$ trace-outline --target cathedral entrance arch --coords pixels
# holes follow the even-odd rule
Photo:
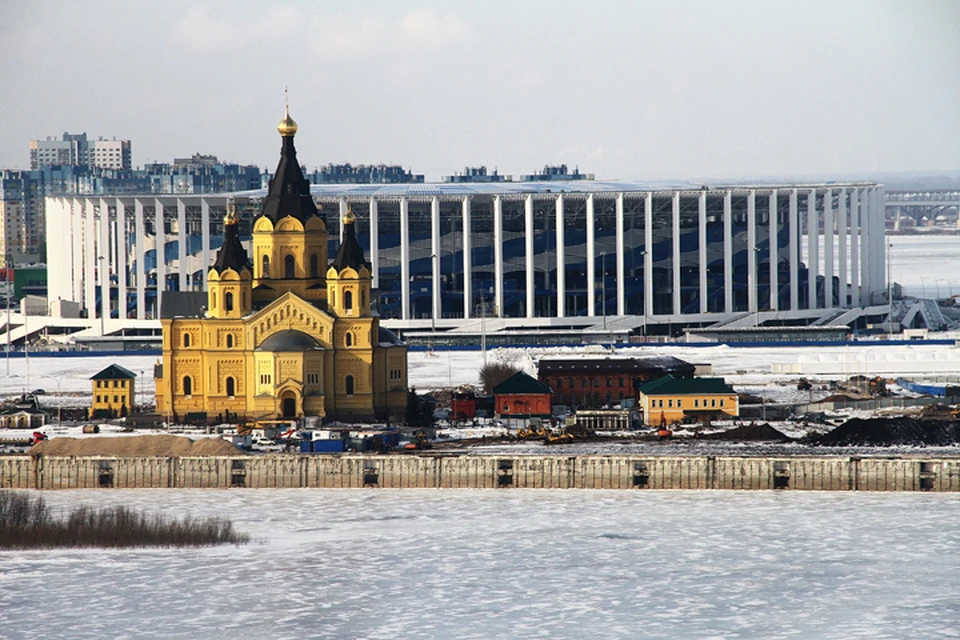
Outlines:
[[[281,416],[284,418],[293,418],[297,417],[297,412],[296,408],[297,402],[296,394],[291,391],[286,391],[280,396],[281,406]]]

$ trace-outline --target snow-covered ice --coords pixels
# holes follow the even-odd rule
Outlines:
[[[138,491],[45,492],[45,500],[58,510],[77,503],[104,505],[125,504],[174,515],[225,516],[257,540],[249,545],[185,550],[73,550],[0,552],[0,636],[21,638],[536,638],[957,638],[960,627],[960,576],[954,559],[960,555],[960,530],[952,525],[960,505],[960,495],[760,492],[353,490]]]

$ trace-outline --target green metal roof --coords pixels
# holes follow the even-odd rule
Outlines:
[[[735,394],[733,388],[726,384],[723,378],[675,378],[671,375],[667,375],[642,385],[637,391],[646,395],[673,395],[696,394]]]
[[[113,364],[91,377],[90,380],[103,379],[132,379],[137,377],[135,373],[117,364]]]
[[[492,389],[494,394],[548,394],[552,393],[551,388],[523,372],[518,372]]]

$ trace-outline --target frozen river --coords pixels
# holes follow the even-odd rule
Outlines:
[[[959,495],[705,492],[283,490],[50,492],[43,495],[51,505],[123,503],[178,515],[224,515],[258,540],[246,546],[182,550],[0,552],[0,636],[14,638],[659,638],[960,638]]]

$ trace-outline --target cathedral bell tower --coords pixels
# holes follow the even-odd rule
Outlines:
[[[343,218],[343,239],[335,257],[326,274],[326,281],[328,309],[333,315],[342,318],[370,317],[371,272],[364,259],[363,251],[356,237],[355,224],[355,216],[349,208]]]
[[[238,232],[238,218],[235,204],[231,201],[224,219],[224,242],[218,251],[216,260],[208,273],[208,295],[207,318],[232,319],[241,318],[249,314],[252,308],[252,275],[246,251],[240,243]]]
[[[289,291],[313,303],[323,303],[326,293],[324,274],[328,255],[328,235],[325,221],[320,215],[311,195],[309,183],[304,176],[297,159],[294,137],[299,129],[287,110],[277,129],[282,139],[281,157],[264,202],[261,214],[253,224],[253,296],[257,301],[268,302]]]

